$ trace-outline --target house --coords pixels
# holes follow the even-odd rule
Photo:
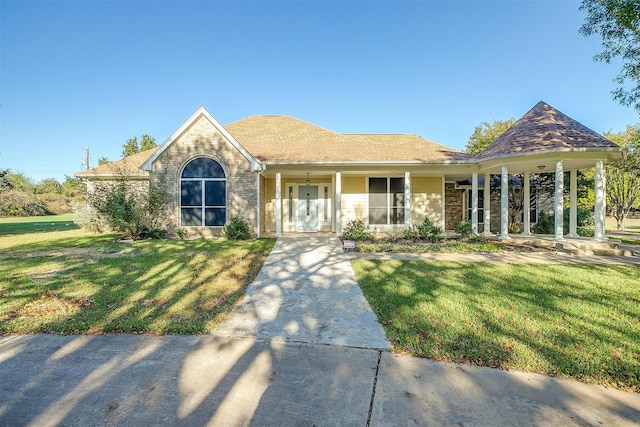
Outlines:
[[[429,218],[445,230],[453,229],[460,220],[470,219],[474,232],[497,233],[498,238],[509,239],[508,220],[509,213],[508,190],[510,174],[521,174],[525,205],[522,224],[525,234],[529,232],[531,223],[530,174],[552,172],[557,178],[570,171],[570,235],[576,235],[576,170],[595,167],[595,240],[604,240],[605,190],[604,164],[622,158],[620,147],[545,103],[539,102],[481,154],[472,155],[408,134],[340,134],[289,116],[254,116],[223,126],[203,107],[199,107],[160,147],[76,174],[90,187],[124,177],[145,186],[163,179],[171,198],[166,208],[171,215],[170,229],[182,228],[190,236],[214,237],[221,234],[223,225],[231,215],[239,215],[249,223],[254,237],[287,233],[328,232],[339,234],[350,220],[360,219],[377,232],[397,232]],[[556,179],[553,206],[556,216],[555,240],[563,240],[564,179]],[[499,204],[492,207],[489,184],[492,176],[500,180]]]

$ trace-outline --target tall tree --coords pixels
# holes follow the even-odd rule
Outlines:
[[[587,12],[587,16],[579,31],[587,37],[598,33],[602,38],[603,51],[594,57],[594,61],[609,63],[616,58],[621,58],[622,66],[620,73],[613,80],[619,87],[612,91],[613,99],[626,106],[632,106],[640,113],[640,3],[636,0],[583,0],[579,10]],[[626,85],[628,80],[631,86]]]
[[[123,149],[123,157],[127,157],[131,155],[136,154],[140,152],[140,149],[138,145],[137,137],[133,137],[126,140],[125,145],[124,143],[122,147]]]
[[[123,144],[123,157],[125,157],[145,151],[149,149],[157,147],[157,145],[154,138],[147,134],[143,134],[140,143],[138,143],[138,139],[135,136],[126,140],[125,144]]]
[[[154,148],[158,146],[155,141],[155,138],[154,138],[147,134],[143,134],[141,138],[140,145],[140,151],[145,151]]]
[[[466,149],[467,153],[476,154],[484,150],[510,127],[517,121],[513,118],[509,118],[505,120],[495,120],[491,123],[483,121],[480,125],[476,126],[466,145]]]
[[[617,134],[611,133],[605,133],[605,136],[622,147],[628,150],[623,160],[608,165],[606,169],[607,177],[607,201],[609,205],[613,216],[616,220],[618,231],[624,231],[626,219],[632,208],[640,207],[640,126],[636,125],[634,126],[627,126],[626,130]]]

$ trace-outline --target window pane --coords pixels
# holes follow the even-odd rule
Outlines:
[[[187,164],[182,173],[182,178],[224,178],[225,176],[224,171],[219,163],[214,160],[207,158],[196,158]]]
[[[369,193],[386,193],[387,191],[387,178],[369,178]]]
[[[181,181],[181,206],[202,206],[202,190],[201,181]]]
[[[391,204],[392,202],[392,207],[396,207],[400,208],[404,207],[404,193],[393,193],[391,196],[392,199]]]
[[[404,208],[392,208],[391,211],[391,224],[404,224]]]
[[[387,208],[371,208],[370,206],[369,211],[369,224],[387,224]]]
[[[404,178],[390,178],[390,192],[393,193],[403,193],[404,195]]]
[[[205,208],[205,226],[223,226],[225,222],[226,218],[226,208]]]
[[[205,206],[226,206],[226,181],[205,181]]]
[[[202,226],[202,209],[198,208],[181,208],[181,226]]]
[[[387,194],[385,193],[381,194],[377,194],[373,193],[375,194],[369,194],[369,207],[371,208],[382,207],[386,208],[387,204]]]

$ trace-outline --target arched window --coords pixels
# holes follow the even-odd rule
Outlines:
[[[220,164],[214,160],[202,157],[192,160],[184,167],[181,177],[181,195],[180,199],[181,221],[181,226],[223,226],[226,219],[226,179],[224,171]]]

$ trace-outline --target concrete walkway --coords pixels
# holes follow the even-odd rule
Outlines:
[[[339,239],[330,235],[310,234],[280,237],[254,282],[248,287],[244,301],[235,308],[230,317],[216,329],[215,335],[230,337],[251,337],[379,349],[390,348],[383,329],[368,304],[357,282],[347,254],[341,249]]]
[[[0,337],[0,426],[138,426],[142,425],[213,426],[394,426],[398,425],[505,426],[640,426],[640,395],[536,374],[443,363],[387,352],[388,342],[356,283],[346,254],[342,253],[336,238],[318,235],[280,238],[247,296],[215,334],[204,336],[144,336],[130,335],[74,336],[38,335]]]

